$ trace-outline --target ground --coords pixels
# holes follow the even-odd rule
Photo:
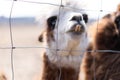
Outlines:
[[[38,47],[42,47],[42,44],[38,42],[38,35],[39,35],[41,30],[39,29],[41,28],[35,25],[29,26],[25,26],[19,25],[21,26],[16,25],[12,25],[12,29],[13,45],[18,48],[15,48],[13,51],[13,57],[14,77],[15,79],[13,80],[35,80],[39,74],[40,74],[42,65],[41,56],[43,49],[41,48],[37,48]],[[1,25],[0,28],[0,48],[4,48],[2,49],[0,49],[0,71],[4,73],[5,73],[5,74],[8,79],[8,80],[12,80],[12,76],[11,72],[12,74],[11,67],[11,49],[8,48],[11,46],[11,42],[9,29],[9,25]],[[25,48],[20,48],[20,47],[24,47]],[[4,49],[7,48],[9,49]],[[35,46],[36,48],[34,48]]]

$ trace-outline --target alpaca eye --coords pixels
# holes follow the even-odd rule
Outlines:
[[[79,21],[78,22],[82,20],[82,17],[80,16],[73,16],[71,20],[75,21]]]
[[[53,17],[49,17],[47,20],[47,23],[48,27],[50,30],[54,30],[57,18],[57,16],[51,16]]]
[[[56,22],[56,20],[52,22],[52,26],[55,26]]]
[[[117,25],[118,29],[120,29],[120,16],[117,16],[115,20],[115,24]]]

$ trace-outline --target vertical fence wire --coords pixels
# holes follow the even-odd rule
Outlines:
[[[102,0],[100,0],[100,8],[98,13],[97,22],[97,32],[98,34],[98,30],[100,26],[99,25],[100,16],[102,11],[103,11],[102,8]],[[94,56],[93,58],[95,59],[93,59],[94,71],[93,70],[94,74],[93,72],[94,78],[94,80],[96,80],[96,60]],[[96,55],[98,51],[96,50],[94,52]]]
[[[14,0],[12,2],[12,4],[10,9],[9,22],[9,27],[10,33],[11,45],[11,64],[12,76],[12,80],[14,80],[14,66],[13,53],[14,46],[13,41],[12,28],[12,20],[11,22],[12,13],[14,5]]]
[[[58,32],[59,32],[58,27],[61,14],[62,4],[62,0],[60,0],[60,2],[59,9],[57,22],[55,26],[57,29],[57,36],[56,49],[57,47],[56,51],[56,55],[57,55],[59,50],[58,45],[59,47],[58,41],[59,37]],[[62,72],[61,68],[59,66],[59,75],[58,80],[61,80],[61,76]],[[61,66],[61,65],[62,64],[58,65]],[[60,60],[59,59],[59,61],[60,61]]]

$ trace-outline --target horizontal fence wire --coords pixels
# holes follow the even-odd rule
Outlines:
[[[31,47],[27,46],[29,47],[1,47],[0,49],[46,49],[51,50],[64,52],[68,52],[70,50],[59,49],[55,49],[57,48],[53,49],[44,47]],[[114,50],[86,50],[88,51],[84,50],[72,50],[70,51],[77,52],[83,52],[81,53],[90,52],[103,52],[108,53],[109,52],[116,53],[120,53],[120,51]]]
[[[102,8],[98,10],[94,10],[93,8],[93,10],[89,9],[82,9],[84,8],[81,9],[73,7],[66,5],[62,4],[63,7],[64,5],[64,7],[76,10],[81,11],[85,11],[98,12],[98,11],[103,12],[112,12],[109,10],[102,10]],[[62,5],[60,4],[56,4],[44,2],[31,1],[25,0],[15,0],[17,1],[29,3],[39,4],[48,5],[58,6],[58,7]]]

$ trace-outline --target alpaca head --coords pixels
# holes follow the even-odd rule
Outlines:
[[[87,14],[83,14],[78,12],[70,11],[62,10],[64,11],[61,11],[60,15],[53,15],[48,17],[46,21],[46,27],[47,25],[46,32],[46,39],[47,47],[51,49],[47,51],[49,52],[48,53],[56,54],[56,50],[58,50],[57,53],[59,55],[80,55],[80,52],[76,52],[73,50],[85,50],[87,45],[86,46],[87,42],[86,30],[87,26],[86,28],[86,23],[88,22],[88,18]],[[43,36],[42,34],[39,38],[41,40]]]

